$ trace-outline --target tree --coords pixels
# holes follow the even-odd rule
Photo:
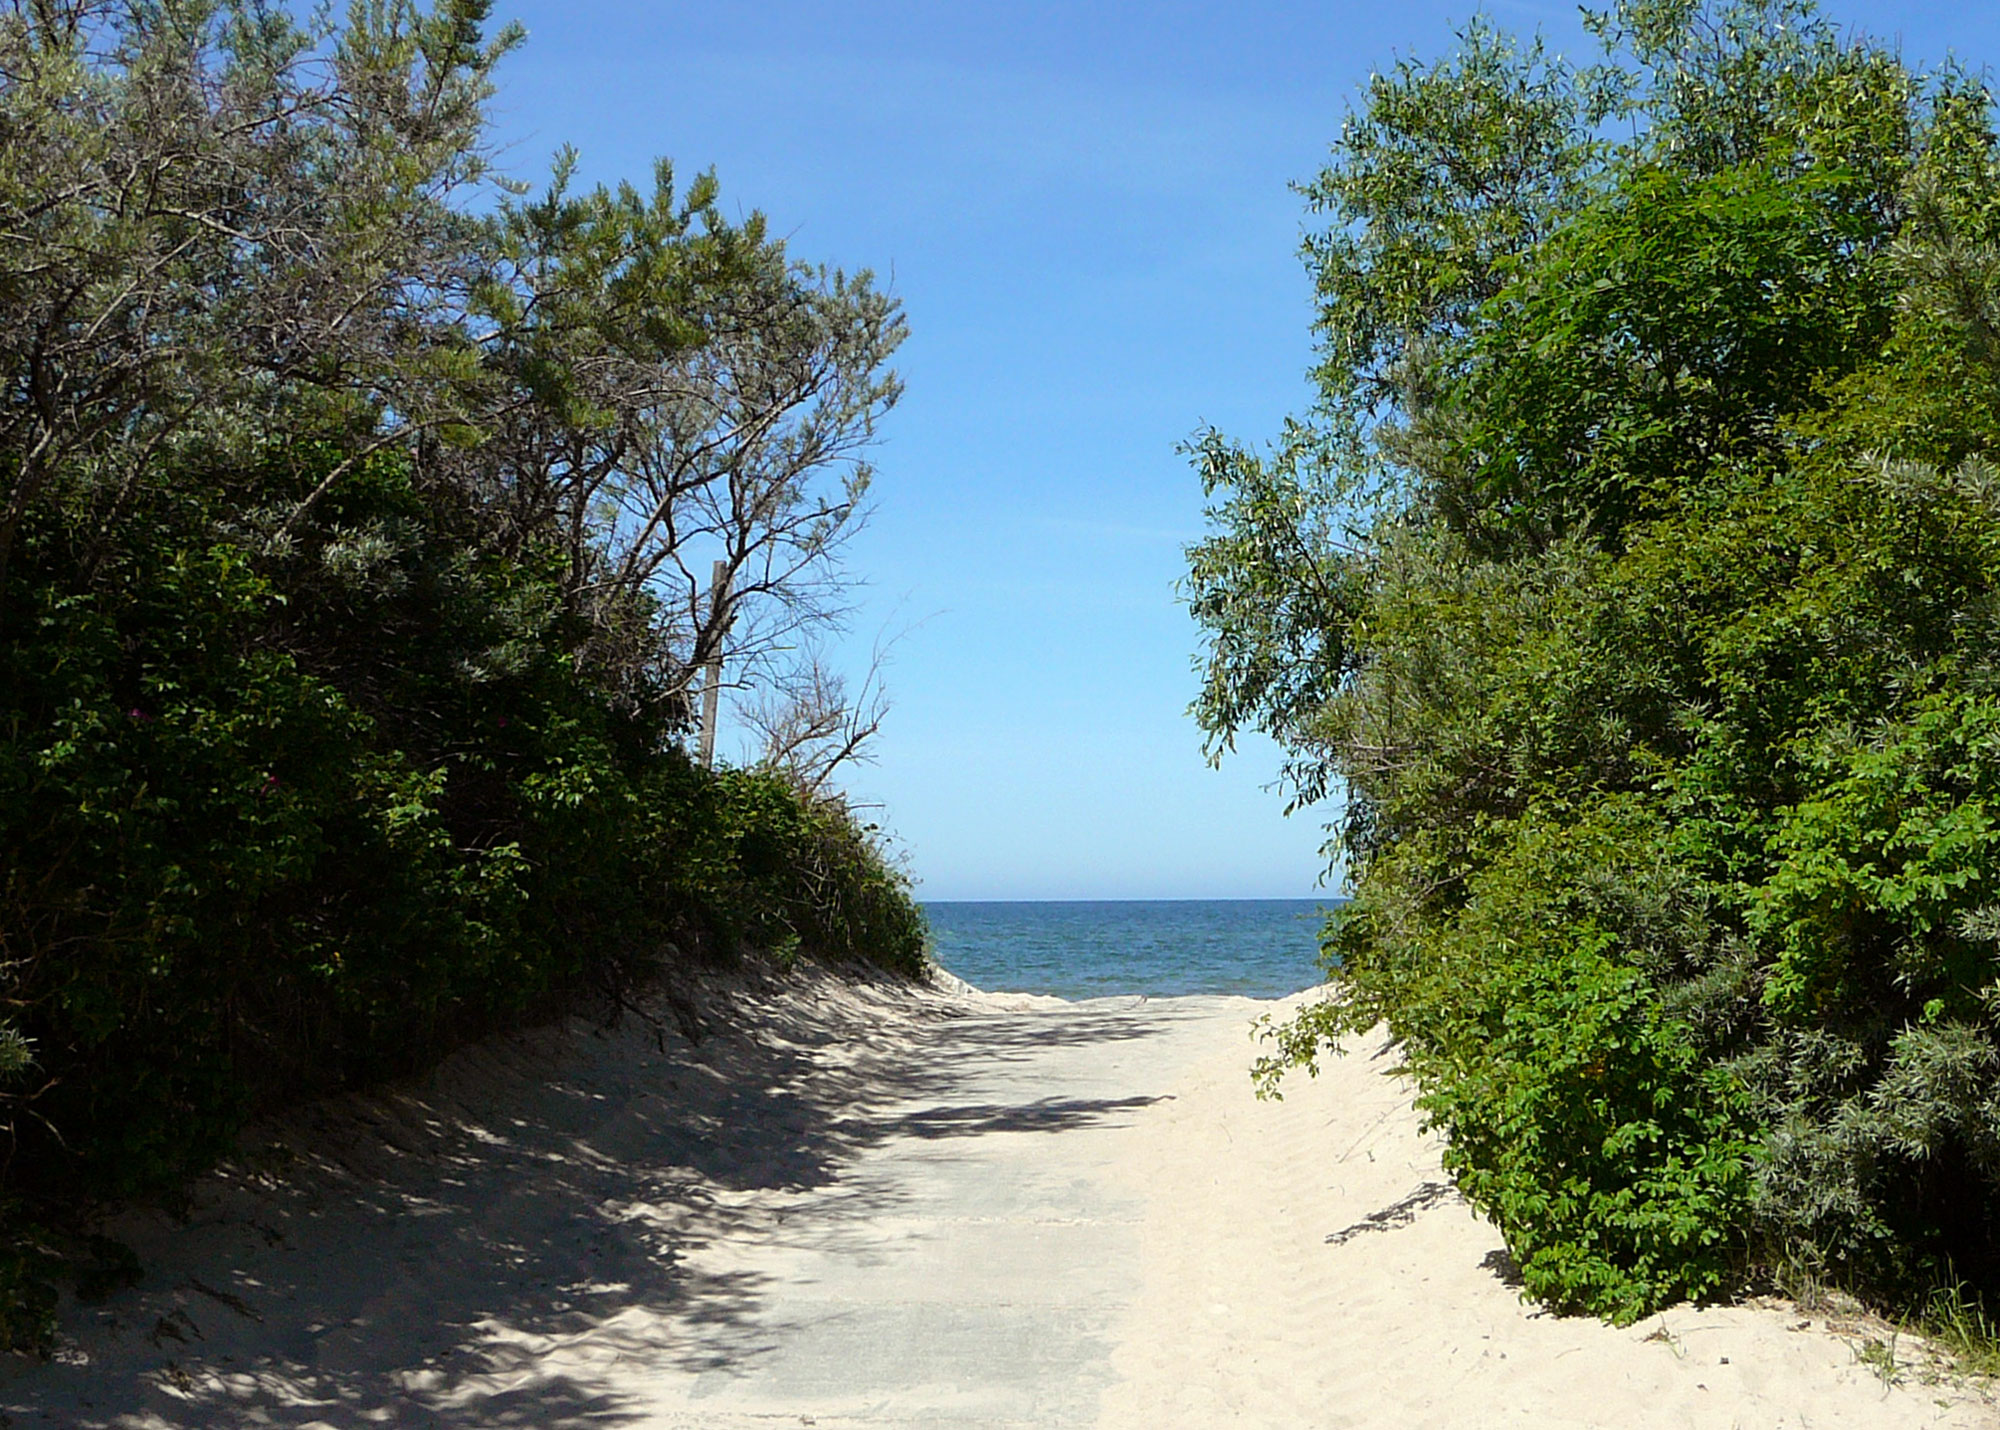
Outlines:
[[[907,331],[896,303],[873,288],[870,277],[792,264],[756,214],[736,229],[718,214],[714,178],[705,175],[677,202],[671,167],[661,164],[650,200],[628,185],[572,196],[567,189],[574,156],[564,155],[545,198],[506,210],[496,232],[505,273],[481,294],[488,368],[496,380],[490,436],[462,460],[471,484],[489,484],[512,546],[556,534],[567,558],[569,602],[610,636],[598,657],[614,664],[632,662],[669,697],[683,700],[696,673],[725,654],[738,671],[770,679],[794,636],[842,617],[839,549],[864,519],[871,469],[862,454],[901,387],[886,365]]]
[[[1563,72],[1481,30],[1452,61],[1379,78],[1310,192],[1337,221],[1305,249],[1323,295],[1320,402],[1265,458],[1211,435],[1198,446],[1215,532],[1190,551],[1190,597],[1210,639],[1199,717],[1219,749],[1245,724],[1278,736],[1299,798],[1345,797],[1340,845],[1355,900],[1328,933],[1336,994],[1283,1032],[1266,1076],[1381,1018],[1395,1029],[1462,1188],[1502,1226],[1533,1296],[1622,1318],[1777,1267],[1803,1267],[1895,1300],[1959,1279],[2000,1294],[2000,1122],[1978,1089],[2000,1049],[1990,998],[2000,966],[1986,937],[1988,800],[1981,759],[1995,646],[1985,612],[2000,575],[1985,499],[1993,414],[1991,221],[1996,169],[1985,91],[1953,71],[1926,79],[1796,4],[1652,0],[1595,17],[1604,63]]]
[[[0,1345],[47,1346],[52,1275],[94,1246],[76,1225],[99,1199],[167,1194],[223,1152],[246,1115],[425,1064],[468,1036],[560,1008],[627,1006],[631,989],[670,966],[752,949],[922,967],[923,917],[873,831],[817,786],[877,715],[834,710],[838,678],[817,670],[792,781],[770,770],[705,770],[685,752],[691,674],[720,652],[747,686],[792,680],[785,649],[841,615],[841,543],[863,517],[873,425],[895,400],[900,310],[867,279],[796,262],[759,219],[725,221],[713,178],[572,192],[568,157],[541,198],[492,191],[483,105],[513,30],[485,39],[485,0],[357,4],[345,22],[302,24],[263,0],[37,0],[0,7],[0,941]],[[843,748],[814,754],[838,714]]]
[[[21,528],[39,501],[61,504],[84,541],[101,546],[168,445],[217,437],[306,392],[371,414],[393,409],[379,383],[430,344],[462,274],[466,224],[451,204],[487,173],[478,141],[490,70],[520,32],[481,41],[486,0],[450,0],[428,16],[407,2],[366,9],[336,38],[264,5],[181,0],[155,6],[112,0],[60,0],[60,4],[11,4],[0,18],[0,122],[9,137],[0,166],[0,285],[10,309],[0,354],[6,385],[0,443],[8,496],[0,516],[0,620],[7,614],[7,575]],[[394,422],[370,450],[406,439]]]
[[[757,764],[778,772],[808,799],[821,800],[833,795],[835,775],[846,765],[868,762],[872,758],[871,747],[888,713],[889,703],[880,678],[886,654],[879,645],[859,688],[851,692],[844,677],[828,668],[815,651],[741,713],[761,744]]]

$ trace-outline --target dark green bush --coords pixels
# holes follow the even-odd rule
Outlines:
[[[121,1264],[87,1237],[89,1212],[110,1198],[171,1197],[256,1110],[428,1064],[468,1037],[575,1006],[615,1007],[659,972],[752,949],[917,968],[923,929],[906,883],[847,811],[761,774],[700,769],[685,751],[698,673],[754,637],[758,601],[785,605],[788,631],[818,618],[869,474],[857,455],[900,388],[886,365],[904,331],[896,306],[860,276],[793,262],[759,217],[726,221],[713,177],[572,193],[568,157],[536,202],[483,192],[491,73],[519,31],[485,40],[486,0],[357,7],[342,21],[243,0],[106,5],[54,0],[0,18],[0,672],[0,1100],[10,1152],[0,1170],[0,1345],[42,1341],[55,1280],[101,1281]],[[693,558],[731,573],[683,609],[663,576]]]
[[[557,598],[529,567],[467,562],[410,496],[395,460],[383,458],[270,573],[242,548],[206,540],[197,512],[155,512],[151,548],[128,547],[117,582],[64,569],[57,541],[32,540],[13,576],[26,638],[0,642],[0,835],[9,1013],[34,1062],[12,1074],[16,1146],[8,1183],[34,1196],[155,1194],[215,1158],[251,1109],[424,1063],[470,1033],[744,944],[917,970],[923,925],[905,885],[840,805],[806,802],[773,774],[701,771],[597,689],[543,622]],[[366,598],[299,574],[389,504],[409,527],[372,571]]]

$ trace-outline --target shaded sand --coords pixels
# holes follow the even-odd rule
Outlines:
[[[1855,1358],[1857,1339],[1779,1307],[1674,1312],[1629,1331],[1535,1314],[1517,1302],[1496,1237],[1449,1192],[1384,1057],[1363,1049],[1270,1105],[1250,1097],[1248,1025],[1272,1005],[1231,998],[1065,1002],[843,982],[809,973],[708,987],[606,1030],[588,1021],[484,1044],[393,1095],[339,1100],[250,1139],[244,1161],[201,1186],[186,1224],[136,1216],[115,1229],[149,1264],[145,1283],[97,1305],[66,1307],[64,1346],[52,1365],[14,1365],[0,1382],[0,1408],[15,1427],[694,1427],[907,1425],[1976,1426],[2000,1424],[1979,1395],[1916,1382],[1891,1390]]]

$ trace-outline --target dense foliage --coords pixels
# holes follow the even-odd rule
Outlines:
[[[1335,994],[1282,1031],[1267,1076],[1386,1018],[1467,1196],[1496,1219],[1534,1297],[1622,1319],[1774,1271],[1817,1275],[1892,1301],[1948,1286],[2000,1300],[2000,255],[2000,160],[1985,89],[1956,70],[1924,75],[1790,0],[1631,0],[1592,20],[1603,62],[1575,69],[1481,27],[1447,61],[1380,74],[1306,194],[1326,223],[1305,248],[1321,297],[1319,403],[1263,455],[1210,434],[1195,444],[1214,529],[1191,553],[1190,601],[1210,634],[1199,716],[1221,750],[1241,727],[1278,737],[1299,799],[1344,798],[1334,843],[1355,897],[1327,937]]]
[[[467,1034],[593,997],[612,1007],[661,968],[749,947],[921,967],[922,917],[870,831],[793,763],[711,773],[684,751],[702,670],[721,657],[753,681],[806,624],[837,614],[835,556],[868,484],[860,452],[898,388],[885,363],[903,335],[897,307],[860,278],[795,264],[758,220],[725,221],[712,182],[572,193],[567,156],[541,198],[495,193],[482,150],[489,71],[515,38],[482,39],[483,0],[358,5],[343,26],[313,30],[258,0],[68,0],[0,8],[0,947],[0,1110],[7,1132],[0,1333],[17,1344],[39,1337],[67,1225],[47,1209],[166,1192],[217,1156],[251,1110],[424,1063]]]

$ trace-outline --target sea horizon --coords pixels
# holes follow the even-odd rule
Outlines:
[[[1082,896],[946,898],[922,898],[917,901],[922,905],[980,903],[997,904],[1070,903],[1304,903],[1320,902],[1345,903],[1345,896],[1309,895],[1222,895],[1209,897],[1199,896]]]
[[[971,899],[922,901],[932,932],[932,955],[942,968],[981,989],[1080,998],[1129,995],[1237,994],[1261,998],[1283,997],[1324,982],[1317,937],[1327,914],[1345,900],[1325,896],[1296,898]]]

